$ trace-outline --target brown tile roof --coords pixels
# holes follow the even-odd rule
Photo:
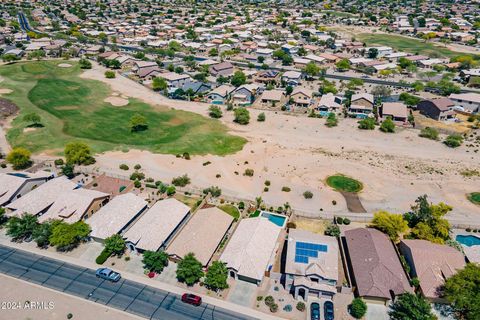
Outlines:
[[[344,232],[354,277],[359,296],[388,299],[392,299],[391,292],[397,295],[407,292],[413,292],[392,243],[385,234],[375,229],[369,228],[358,228]]]

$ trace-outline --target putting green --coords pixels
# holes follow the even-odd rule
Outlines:
[[[346,176],[340,174],[336,174],[336,175],[329,176],[326,181],[327,185],[338,191],[348,192],[352,192],[355,193],[360,191],[364,188],[363,187],[362,183],[356,180]]]
[[[73,66],[69,68],[58,67],[63,61],[42,61],[18,63],[2,66],[0,70],[0,75],[5,79],[2,83],[2,87],[13,89],[12,93],[4,96],[20,107],[20,115],[12,122],[12,127],[7,134],[8,141],[14,146],[22,146],[34,152],[47,151],[61,153],[66,143],[72,140],[81,140],[87,142],[96,153],[111,150],[142,149],[158,153],[179,154],[186,152],[192,155],[199,154],[225,155],[241,150],[246,142],[246,139],[228,134],[226,127],[217,120],[207,118],[194,113],[162,107],[153,107],[136,99],[129,99],[127,106],[117,107],[103,101],[112,94],[110,88],[102,82],[80,78],[81,70],[76,62],[68,61]],[[40,115],[44,127],[34,131],[26,132],[22,129],[30,125],[23,120],[23,114],[34,112]],[[148,123],[148,130],[137,132],[131,132],[129,125],[130,118],[137,113],[144,116]]]

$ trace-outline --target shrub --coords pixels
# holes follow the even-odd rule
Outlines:
[[[451,134],[453,135],[449,135],[444,141],[444,144],[451,148],[455,148],[460,146],[463,142],[463,138],[461,135],[455,134]]]
[[[175,186],[184,187],[189,184],[190,184],[190,179],[187,174],[184,174],[184,175],[174,178],[173,178],[171,183]]]
[[[124,164],[122,164],[118,167],[122,170],[126,170],[125,171],[129,170],[129,169],[128,165]]]
[[[209,108],[209,116],[217,119],[222,117],[222,112],[220,108],[220,107],[213,105],[212,104]]]
[[[343,219],[343,224],[348,225],[351,223],[350,219],[346,218]]]
[[[250,115],[248,110],[244,108],[238,108],[234,110],[234,121],[242,125],[245,125],[249,123],[250,119]]]
[[[136,171],[132,173],[130,177],[130,180],[143,180],[145,178],[145,174],[137,171]]]
[[[269,190],[269,188],[268,187],[264,187],[264,192],[268,192]]]
[[[109,79],[111,79],[115,78],[115,73],[116,72],[109,70],[105,72],[105,77]]]
[[[141,169],[141,165],[140,164],[136,164],[134,167],[135,170],[140,170]]]
[[[332,200],[332,205],[336,205],[337,204],[336,200]]]
[[[262,301],[263,300],[263,296],[257,296],[256,300],[258,301]]]
[[[139,180],[135,180],[134,183],[134,187],[136,188],[140,188],[141,186],[141,182]]]
[[[27,149],[20,147],[16,148],[15,148],[7,155],[6,160],[12,165],[15,170],[18,170],[25,169],[31,166],[33,162],[32,162],[30,158],[31,154]]]
[[[68,313],[67,315],[67,319],[72,319],[73,318],[73,314],[72,313]]]
[[[278,310],[278,305],[275,303],[273,303],[273,304],[268,307],[270,307],[270,311],[273,313],[277,312]]]
[[[242,201],[240,201],[238,205],[238,209],[243,210],[245,207],[245,203]]]
[[[270,296],[265,297],[265,299],[264,300],[266,305],[269,306],[270,306],[275,303],[274,299],[273,297],[269,295]]]
[[[260,122],[264,122],[266,119],[265,113],[263,112],[259,114],[257,118],[257,121]]]
[[[221,189],[219,187],[215,186],[211,186],[211,187],[204,189],[203,192],[205,195],[209,193],[210,193],[212,197],[219,197],[221,194]]]
[[[386,117],[388,118],[386,119],[382,122],[380,127],[380,131],[387,133],[391,133],[395,132],[395,125],[391,118],[390,117]]]
[[[344,221],[342,217],[336,217],[336,223],[341,225],[341,223],[342,225]]]
[[[166,188],[166,192],[168,196],[170,196],[176,193],[176,189],[175,186],[169,186]]]
[[[244,176],[247,176],[252,177],[254,174],[254,170],[252,169],[245,169]]]
[[[184,152],[183,154],[183,158],[186,160],[190,160],[191,159],[189,153],[188,152]]]
[[[364,119],[363,119],[358,122],[359,126],[358,127],[359,129],[368,130],[373,130],[375,127],[375,120],[372,118],[366,118]]]
[[[296,306],[296,309],[302,312],[305,311],[305,303],[301,302],[298,302]]]
[[[281,190],[281,191],[286,192],[290,192],[291,190],[291,188],[287,186],[283,186]]]
[[[310,191],[305,191],[303,194],[303,195],[305,199],[309,199],[313,198],[313,193]]]
[[[54,163],[56,166],[60,166],[64,165],[64,160],[60,158],[61,159],[56,159],[54,162]]]
[[[327,127],[333,127],[337,126],[338,122],[338,119],[337,119],[335,114],[333,113],[329,113],[327,118],[325,124]]]
[[[78,142],[71,142],[66,145],[64,150],[66,161],[67,163],[72,164],[85,165],[89,165],[95,163],[95,158],[91,155],[91,151],[90,146],[82,142],[76,141]]]
[[[105,249],[104,249],[96,259],[96,263],[100,265],[104,263],[110,257],[111,253]]]
[[[438,140],[439,133],[438,132],[435,128],[427,127],[423,129],[422,129],[419,135],[420,137],[427,138],[433,140]]]
[[[367,306],[364,301],[360,298],[354,298],[352,302],[349,307],[350,314],[355,318],[357,319],[361,319],[365,314],[367,310]]]
[[[270,186],[271,184],[272,183],[268,180],[267,180],[263,183],[267,186]]]
[[[296,226],[295,222],[288,222],[286,226],[288,227],[286,228],[295,229],[296,227]]]
[[[338,226],[333,224],[329,224],[326,228],[324,234],[329,236],[338,237],[340,236],[340,230]]]

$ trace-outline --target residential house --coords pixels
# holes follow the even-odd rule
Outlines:
[[[424,100],[418,103],[417,108],[420,112],[422,114],[428,117],[438,121],[442,121],[455,118],[455,113],[453,109],[455,103],[448,98],[438,98],[436,99],[428,100]]]
[[[272,106],[280,104],[280,103],[285,96],[284,91],[278,90],[267,90],[262,93],[262,94],[260,98],[261,103],[265,105],[270,105]]]
[[[214,89],[208,93],[207,98],[208,101],[213,104],[224,104],[229,100],[230,96],[230,95],[235,89],[235,87],[228,85],[220,85],[220,86]]]
[[[278,226],[265,217],[255,217],[241,220],[221,256],[219,260],[225,263],[230,277],[259,285],[262,283],[263,278],[270,270],[275,261],[275,257],[278,250],[278,239],[282,228]]]
[[[449,98],[455,105],[459,105],[460,106],[467,112],[472,113],[479,113],[480,111],[480,94],[476,93],[462,93],[458,94],[450,94]]]
[[[341,112],[342,108],[342,98],[334,95],[333,93],[328,93],[323,95],[315,106],[314,109],[319,112],[320,116],[326,116],[330,113],[333,113],[338,114]]]
[[[109,201],[110,196],[108,194],[98,191],[81,188],[78,188],[73,190],[68,190],[60,193],[58,197],[49,209],[45,213],[39,214],[38,222],[43,222],[50,219],[58,219],[69,223],[73,223],[81,220],[85,220],[90,217]]]
[[[233,106],[246,106],[250,105],[254,102],[257,95],[263,93],[263,87],[258,84],[252,83],[254,84],[246,84],[236,88],[231,94]]]
[[[287,246],[287,253],[285,261],[285,288],[294,295],[295,299],[301,297],[303,301],[307,301],[309,297],[332,299],[337,291],[336,286],[338,279],[339,250],[336,238],[322,235],[299,229],[290,229],[289,232]]]
[[[391,301],[397,296],[407,292],[414,293],[406,274],[402,266],[393,244],[387,235],[378,230],[371,228],[356,228],[344,232],[344,239],[347,262],[352,281],[352,284],[356,295],[369,302],[382,303],[386,304]]]
[[[350,107],[348,108],[348,112],[349,116],[359,118],[365,118],[372,114],[374,105],[374,95],[367,93],[356,94],[352,95]]]
[[[211,90],[211,86],[208,84],[203,82],[197,81],[193,81],[186,83],[182,88],[183,91],[188,92],[191,90],[194,94],[195,95],[202,94]]]
[[[130,226],[132,222],[144,212],[147,208],[148,202],[132,193],[126,193],[115,197],[92,216],[88,221],[91,231],[90,236],[97,241],[102,241],[108,237],[115,234],[123,234],[126,229]]]
[[[402,124],[406,124],[408,121],[408,109],[406,105],[400,102],[383,102],[379,109],[379,114],[383,121],[389,117],[394,121]]]
[[[173,198],[158,201],[148,210],[140,216],[138,220],[123,234],[128,248],[133,251],[137,252],[142,252],[146,250],[155,251],[165,248],[169,243],[175,234],[181,227],[186,220],[190,213],[190,208],[181,202]]]
[[[174,260],[181,260],[187,254],[191,252],[194,253],[195,257],[201,262],[204,267],[208,265],[213,255],[219,246],[225,235],[234,221],[233,217],[216,207],[206,207],[198,210],[173,239],[165,250]]]
[[[78,186],[73,182],[69,180],[64,176],[63,176],[49,180],[46,182],[19,198],[6,205],[6,212],[7,216],[20,216],[25,213],[28,213],[34,215],[39,215],[46,212],[61,195],[63,192],[76,189]]]
[[[258,73],[258,74],[255,80],[256,82],[268,84],[268,83],[277,84],[280,77],[280,72],[275,70],[269,70]]]
[[[35,173],[22,172],[4,173],[0,173],[0,206],[5,206],[11,202],[23,196],[49,180],[53,178],[53,173],[44,171],[40,171]]]
[[[313,93],[310,89],[302,87],[295,87],[292,92],[290,96],[290,98],[292,101],[294,106],[301,107],[306,107],[308,108],[312,103]]]
[[[233,75],[234,68],[232,64],[229,62],[223,62],[211,66],[209,67],[209,71],[212,76],[216,77],[221,76],[228,77],[232,75]]]
[[[285,84],[293,87],[298,85],[302,83],[301,82],[302,73],[297,71],[287,71],[282,75],[281,79]]]
[[[401,240],[399,247],[400,251],[410,267],[410,274],[419,280],[419,285],[422,295],[430,301],[444,303],[446,299],[442,298],[442,288],[446,280],[457,272],[465,267],[465,258],[463,254],[455,248],[445,245],[433,243],[426,240]]]
[[[172,72],[166,72],[168,73],[163,73],[159,75],[159,77],[165,79],[167,83],[167,86],[170,91],[174,91],[177,89],[181,88],[186,84],[192,81],[191,77],[188,75],[184,74],[180,74]]]

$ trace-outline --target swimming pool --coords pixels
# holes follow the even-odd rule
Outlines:
[[[480,246],[480,237],[472,235],[457,235],[456,237],[456,241],[464,245],[469,247],[476,246]]]
[[[261,214],[261,216],[266,218],[270,221],[276,225],[280,227],[284,227],[287,217],[285,216],[279,215],[272,213],[264,211],[262,211]]]

